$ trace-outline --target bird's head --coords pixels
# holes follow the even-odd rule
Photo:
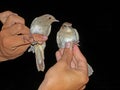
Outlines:
[[[71,28],[72,27],[72,23],[68,22],[64,22],[62,25],[63,30],[64,29]]]
[[[63,25],[64,26],[66,27],[67,25],[67,27],[72,26],[72,23],[68,22],[64,22]]]
[[[56,19],[53,15],[49,14],[45,14],[39,17],[42,18],[44,22],[48,22],[50,24],[54,22],[58,22],[60,21]]]

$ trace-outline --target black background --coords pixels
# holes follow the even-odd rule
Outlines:
[[[114,66],[112,48],[113,35],[112,32],[112,4],[103,2],[83,2],[75,0],[67,1],[42,0],[27,0],[21,1],[23,0],[16,1],[18,0],[11,1],[3,0],[5,1],[0,1],[0,12],[7,11],[5,10],[10,10],[18,14],[23,17],[26,21],[26,25],[29,27],[33,19],[38,16],[47,13],[54,15],[61,22],[57,23],[53,23],[52,25],[52,29],[51,33],[47,42],[46,41],[47,45],[45,51],[45,59],[46,67],[45,72],[37,72],[34,54],[26,52],[20,57],[15,60],[9,61],[4,62],[0,63],[0,90],[37,90],[38,87],[42,81],[46,72],[50,67],[56,63],[55,58],[55,53],[58,48],[56,42],[56,34],[59,29],[61,25],[64,21],[68,21],[72,23],[74,28],[75,27],[78,31],[80,36],[80,47],[82,52],[85,56],[87,59],[89,64],[93,67],[94,71],[94,73],[90,78],[90,80],[86,88],[86,90],[119,90],[120,88],[117,81],[114,77],[114,73],[113,68]]]

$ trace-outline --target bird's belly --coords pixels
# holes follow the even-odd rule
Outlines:
[[[66,43],[69,42],[74,42],[75,40],[75,38],[73,37],[67,37],[69,38],[64,38],[61,42],[61,46],[60,47],[64,48]]]

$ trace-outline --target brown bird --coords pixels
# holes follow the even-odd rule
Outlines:
[[[78,44],[79,42],[79,37],[80,39],[79,34],[77,31],[78,30],[72,27],[72,23],[66,22],[64,22],[60,28],[60,29],[57,33],[57,37],[56,38],[57,44],[59,48],[65,48],[65,44],[68,42],[70,42],[72,44],[71,47],[72,49],[73,44],[75,44],[80,45]],[[92,67],[88,64],[88,74],[89,76],[92,75],[93,71]]]
[[[30,28],[31,33],[33,34],[37,33],[35,34],[42,34],[48,36],[49,36],[49,35],[51,31],[51,24],[54,22],[58,22],[58,21],[53,15],[47,14],[43,14],[45,15],[42,15],[38,17],[35,18],[32,22]],[[34,41],[28,50],[28,52],[29,52],[33,51],[31,52],[35,53],[36,61],[36,63],[38,71],[44,71],[45,67],[44,60],[45,59],[44,54],[44,50],[46,46],[46,42],[45,42],[41,45],[35,41],[35,43]]]

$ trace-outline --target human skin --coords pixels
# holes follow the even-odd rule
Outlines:
[[[66,48],[63,50],[58,50],[56,53],[56,58],[58,62],[48,70],[45,76],[45,78],[38,90],[83,90],[86,86],[86,85],[89,80],[87,67],[87,63],[85,58],[79,49],[78,46],[74,45],[73,49],[71,50],[70,48]],[[69,47],[69,46],[70,45],[66,46]]]
[[[48,70],[42,83],[39,87],[38,90],[83,90],[85,87],[88,81],[89,81],[86,58],[83,55],[78,47],[79,46],[74,45],[73,48],[70,48],[70,43],[68,43],[65,49],[61,49],[56,52],[56,57],[57,63]],[[48,39],[46,38],[48,37],[38,34],[40,35],[36,34],[31,35],[29,28],[25,26],[25,21],[23,18],[13,12],[7,11],[6,12],[0,13],[0,21],[1,21],[3,25],[0,32],[0,61],[14,60],[16,58],[20,56],[24,53],[34,40],[39,42],[41,44]]]
[[[3,25],[0,32],[0,61],[12,60],[22,55],[27,49],[31,44],[33,41],[33,40],[37,41],[41,44],[47,40],[47,37],[39,34],[33,34],[33,35],[31,34],[29,29],[25,24],[25,20],[21,17],[15,13],[14,13],[10,11],[7,11],[0,13],[0,21],[1,21]]]

